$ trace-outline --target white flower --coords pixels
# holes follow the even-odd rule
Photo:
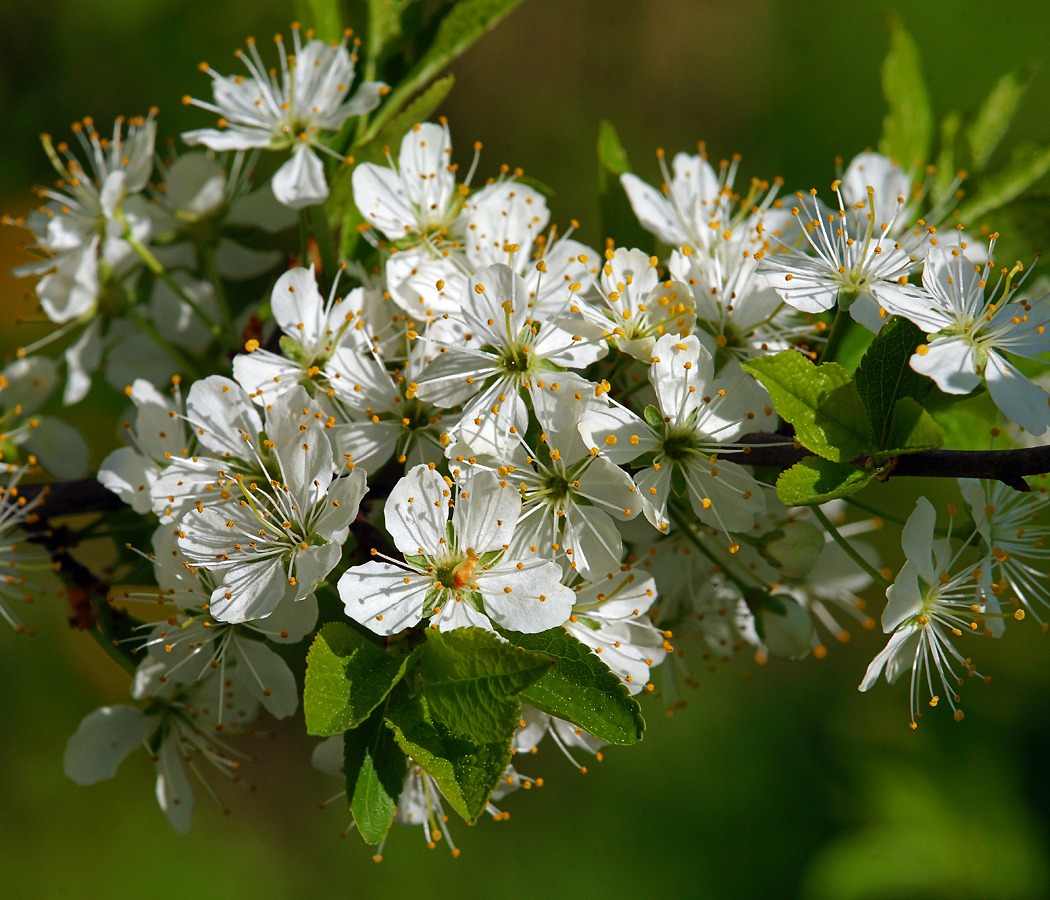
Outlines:
[[[217,585],[216,574],[191,566],[179,547],[173,527],[163,526],[154,533],[152,558],[158,592],[129,592],[123,598],[175,608],[169,619],[136,628],[137,650],[145,649],[156,666],[150,667],[150,677],[160,684],[175,682],[184,684],[199,683],[214,673],[223,682],[233,679],[245,693],[263,705],[276,719],[293,715],[298,705],[298,692],[294,677],[284,660],[258,637],[281,643],[297,643],[315,626],[318,612],[316,600],[312,595],[300,603],[285,601],[267,617],[237,626],[220,621],[210,613],[210,598]]]
[[[651,576],[636,572],[625,566],[600,578],[574,586],[576,597],[572,615],[565,627],[574,636],[597,653],[605,664],[626,683],[631,695],[643,690],[649,679],[650,668],[660,664],[673,648],[669,642],[670,632],[663,632],[654,627],[647,613],[657,597],[657,584]]]
[[[36,456],[44,469],[55,478],[68,479],[82,477],[88,469],[89,448],[78,430],[64,422],[50,416],[35,415],[37,409],[44,403],[55,387],[57,376],[55,363],[47,357],[33,356],[13,361],[0,372],[0,459],[17,459],[21,451]]]
[[[587,768],[579,764],[570,752],[570,748],[579,749],[596,757],[597,761],[601,762],[603,757],[601,751],[608,743],[569,722],[541,712],[526,704],[522,704],[520,721],[511,746],[515,753],[536,753],[540,742],[549,734],[556,745],[571,763],[585,775]]]
[[[280,58],[280,71],[267,71],[253,39],[248,39],[248,53],[237,50],[250,75],[225,77],[206,65],[200,67],[213,78],[214,104],[186,97],[184,101],[220,115],[220,129],[202,129],[183,133],[182,138],[191,145],[201,144],[215,151],[263,148],[274,150],[293,149],[292,156],[274,174],[271,189],[279,202],[296,209],[325,202],[328,192],[323,165],[315,150],[343,159],[322,141],[326,133],[337,132],[348,119],[375,109],[386,86],[378,82],[363,83],[353,97],[347,98],[355,77],[356,57],[346,49],[350,32],[345,32],[341,42],[329,44],[309,37],[305,45],[301,41],[298,26],[292,25],[294,55],[288,55],[279,34],[276,39]]]
[[[814,190],[808,203],[801,192],[797,193],[798,203],[791,211],[800,221],[805,239],[816,256],[810,256],[782,240],[762,257],[758,270],[786,303],[803,312],[817,313],[830,309],[838,303],[859,323],[877,334],[886,317],[889,304],[902,298],[919,295],[919,290],[908,285],[908,275],[922,255],[922,249],[928,232],[919,227],[897,241],[891,236],[905,199],[898,196],[893,215],[885,216],[886,200],[876,196],[874,187],[868,186],[866,203],[859,201],[848,210],[841,189],[841,181],[832,184],[839,202],[837,211],[827,211],[816,198]],[[856,214],[866,206],[868,211],[861,217]]]
[[[284,597],[300,602],[313,592],[339,561],[347,533],[367,489],[365,471],[356,469],[346,476],[332,480],[333,464],[331,445],[322,427],[315,424],[270,449],[269,458],[263,462],[263,477],[256,481],[237,477],[231,491],[236,492],[230,502],[216,507],[197,506],[181,520],[179,546],[192,565],[215,571],[217,585],[211,595],[209,611],[219,620],[236,623],[269,616]]]
[[[641,513],[641,499],[629,475],[605,458],[591,454],[580,436],[577,426],[586,409],[587,397],[561,390],[533,392],[534,413],[540,427],[540,441],[534,449],[520,434],[516,448],[499,458],[455,456],[458,463],[493,472],[519,490],[522,503],[521,514],[511,542],[511,554],[521,559],[535,554],[553,559],[566,555],[570,568],[590,578],[618,568],[624,550],[615,522],[630,519]]]
[[[112,282],[124,278],[138,263],[132,247],[124,238],[125,223],[137,240],[148,239],[151,228],[148,206],[140,193],[148,182],[152,171],[155,136],[154,109],[147,117],[130,120],[126,137],[123,132],[124,118],[117,118],[111,139],[105,140],[98,135],[90,118],[72,126],[90,166],[86,171],[64,142],[53,150],[49,136],[44,138],[44,145],[61,179],[57,188],[41,189],[41,197],[48,202],[30,216],[27,223],[46,259],[17,268],[15,275],[43,275],[35,289],[47,317],[59,324],[86,320],[95,314],[100,293]]]
[[[580,432],[593,454],[603,453],[615,464],[628,463],[643,455],[652,460],[635,478],[648,520],[663,532],[669,528],[667,508],[673,493],[687,497],[700,520],[726,531],[747,531],[753,526],[754,516],[765,509],[764,493],[753,477],[742,466],[716,459],[728,440],[739,433],[741,424],[755,416],[737,409],[734,395],[740,384],[715,382],[712,357],[695,336],[666,335],[655,343],[648,377],[657,397],[657,406],[647,408],[645,422],[622,405],[591,406],[580,421]]]
[[[471,625],[492,630],[490,623],[515,631],[533,634],[560,625],[568,618],[573,600],[572,592],[560,583],[561,570],[556,563],[536,558],[518,561],[507,553],[521,508],[520,496],[511,485],[484,471],[465,479],[460,487],[448,482],[429,466],[417,466],[396,484],[385,506],[386,527],[406,561],[374,561],[347,570],[337,585],[348,616],[378,634],[394,634],[427,618],[442,631]]]
[[[189,832],[195,797],[186,772],[187,766],[203,781],[198,762],[204,759],[227,777],[233,776],[240,766],[240,755],[217,737],[218,712],[225,709],[229,723],[245,726],[251,721],[253,705],[235,691],[227,690],[219,678],[209,678],[203,684],[150,704],[148,714],[137,708],[121,705],[100,708],[85,717],[67,743],[64,756],[64,769],[67,777],[84,787],[113,777],[124,758],[138,746],[147,746],[157,770],[156,793],[158,803],[174,829],[181,834]],[[152,665],[147,659],[142,666]]]
[[[1048,582],[1050,529],[1045,521],[1050,501],[1045,483],[1029,492],[1020,492],[997,481],[980,481],[972,479],[960,479],[959,484],[964,497],[969,505],[974,522],[990,554],[988,565],[994,579],[990,589],[994,597],[1019,603],[1041,623],[1044,632],[1050,631],[1050,626],[1041,616],[1037,605],[1050,606],[1050,586]]]
[[[448,344],[420,376],[415,392],[423,400],[445,408],[465,404],[458,436],[478,454],[490,446],[497,455],[517,444],[511,436],[526,425],[527,410],[521,394],[560,389],[561,384],[577,383],[570,374],[563,377],[558,373],[564,368],[582,368],[605,356],[605,346],[567,330],[555,319],[541,322],[530,317],[528,292],[524,279],[506,265],[492,265],[473,274],[457,317],[469,331],[470,337],[461,344]]]
[[[122,431],[130,446],[117,449],[108,455],[99,468],[97,480],[140,514],[153,509],[152,486],[171,459],[188,458],[192,444],[183,417],[183,404],[178,380],[174,381],[169,395],[163,394],[145,379],[137,379],[126,391],[134,405],[134,411],[125,418]]]
[[[365,296],[363,288],[353,289],[345,298],[337,295],[340,277],[338,272],[326,302],[318,288],[314,268],[312,264],[309,269],[299,267],[288,270],[277,280],[271,293],[271,308],[274,319],[283,332],[281,340],[282,355],[260,348],[258,340],[247,341],[247,353],[236,356],[233,365],[235,378],[262,406],[303,384],[314,394],[320,392],[330,397],[334,395],[326,365],[341,343],[363,344],[354,326],[362,321]]]
[[[599,282],[596,301],[576,300],[569,309],[574,313],[579,313],[587,323],[597,328],[595,336],[613,342],[616,348],[648,364],[655,341],[667,333],[684,336],[691,333],[696,320],[691,293],[687,285],[674,280],[661,281],[657,269],[657,259],[635,249],[619,248],[615,251],[607,250]]]
[[[936,512],[926,497],[920,497],[902,532],[902,545],[908,559],[895,581],[886,591],[887,603],[882,618],[884,632],[892,634],[888,644],[872,661],[859,687],[862,692],[870,689],[884,670],[887,682],[894,683],[901,674],[910,669],[912,673],[910,693],[911,725],[915,728],[923,682],[927,684],[932,695],[928,705],[935,708],[942,696],[934,693],[933,680],[936,674],[956,721],[963,719],[957,689],[962,683],[962,674],[977,675],[972,662],[960,653],[953,641],[965,631],[978,631],[980,618],[987,606],[990,613],[998,612],[998,605],[991,592],[987,571],[982,570],[983,561],[963,567],[953,575],[949,573],[958,561],[958,554],[953,554],[949,536],[940,540],[935,537]]]
[[[930,248],[923,273],[923,293],[900,295],[885,307],[890,311],[908,318],[929,334],[929,343],[919,346],[911,359],[911,368],[933,379],[944,393],[965,394],[975,389],[983,379],[996,406],[1008,418],[1035,435],[1042,434],[1050,423],[1050,394],[1024,376],[1006,356],[1006,352],[1030,360],[1050,350],[1050,297],[1034,302],[1016,297],[1017,289],[1010,281],[1017,272],[1003,273],[994,289],[985,296],[992,267],[990,260],[983,268],[971,262],[959,249],[943,246]]]
[[[163,522],[179,521],[191,508],[223,504],[230,500],[232,488],[240,497],[239,479],[260,479],[268,486],[275,463],[273,452],[276,447],[288,445],[312,424],[332,425],[332,418],[326,416],[301,386],[277,397],[264,408],[265,420],[250,396],[236,382],[221,376],[210,376],[193,384],[187,396],[185,419],[195,443],[193,455],[166,456],[168,465],[151,486],[153,509]],[[334,473],[345,467],[333,459]],[[345,469],[354,467],[348,460]]]

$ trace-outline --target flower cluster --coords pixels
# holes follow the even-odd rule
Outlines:
[[[106,491],[90,512],[126,504],[120,529],[97,525],[97,536],[120,539],[108,603],[90,600],[83,624],[131,672],[134,706],[106,706],[86,717],[66,748],[66,772],[81,785],[111,777],[126,754],[142,743],[157,764],[157,800],[177,831],[188,830],[199,760],[230,776],[244,758],[233,744],[265,715],[287,720],[302,703],[317,768],[341,778],[354,825],[380,856],[392,822],[423,825],[427,845],[453,844],[445,809],[475,822],[513,789],[542,785],[511,763],[547,737],[571,760],[641,738],[640,700],[655,694],[672,713],[702,670],[828,655],[828,645],[876,628],[875,587],[886,594],[881,623],[889,638],[861,681],[861,691],[910,671],[912,725],[927,694],[962,718],[958,686],[978,669],[957,644],[965,633],[1000,637],[1006,620],[1048,616],[1046,494],[1011,472],[959,481],[970,521],[951,504],[946,528],[924,497],[903,525],[904,564],[895,577],[874,534],[895,518],[867,500],[945,442],[954,404],[985,387],[1001,418],[1038,437],[1050,426],[1050,396],[1032,377],[1050,347],[1050,303],[1013,267],[1000,269],[960,226],[949,239],[938,234],[958,201],[959,177],[922,181],[882,154],[861,153],[833,183],[831,207],[809,191],[784,204],[781,178],[738,185],[740,158],[711,165],[704,149],[660,160],[659,188],[624,170],[617,185],[652,241],[592,249],[553,225],[545,192],[510,166],[479,184],[480,146],[461,175],[447,122],[412,122],[418,109],[392,106],[407,91],[370,78],[355,88],[358,41],[323,41],[293,25],[291,47],[276,39],[277,67],[268,68],[253,39],[239,56],[248,74],[224,76],[206,64],[214,102],[185,98],[220,121],[181,136],[194,150],[155,159],[157,116],[118,122],[107,139],[87,120],[73,127],[87,166],[65,145],[44,144],[61,178],[27,220],[39,306],[56,328],[0,372],[0,456],[8,476],[0,500],[0,615],[20,629],[10,602],[35,590],[34,567],[70,566],[56,542],[28,550],[16,532],[72,510],[50,511],[47,492],[23,486],[30,471],[71,479],[88,472],[89,446],[45,405],[63,375],[65,406],[87,396],[96,369],[131,402],[95,479]],[[254,171],[264,153],[277,157],[276,173],[257,186]],[[861,344],[870,330],[867,353],[843,354],[844,335]],[[303,691],[286,659],[307,658]],[[58,340],[61,362],[42,353]]]

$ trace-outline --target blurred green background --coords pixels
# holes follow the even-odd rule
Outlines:
[[[419,829],[395,828],[379,866],[359,839],[337,837],[349,816],[316,803],[335,791],[331,781],[311,771],[300,717],[244,744],[260,757],[241,785],[219,784],[230,818],[199,789],[193,833],[177,838],[154,803],[152,768],[143,753],[133,755],[112,782],[81,790],[62,777],[63,744],[82,716],[101,704],[128,702],[126,678],[87,638],[65,628],[63,610],[49,600],[24,611],[37,637],[0,635],[0,898],[370,897],[427,896],[758,898],[1035,898],[1049,895],[1050,785],[1046,766],[1050,741],[1050,641],[1030,618],[1001,642],[974,641],[968,646],[992,684],[967,683],[963,724],[941,709],[910,731],[905,682],[860,696],[855,687],[884,637],[861,632],[820,661],[770,664],[751,673],[701,670],[687,708],[668,719],[658,698],[646,701],[649,735],[641,747],[613,750],[581,777],[550,746],[520,766],[546,786],[505,800],[508,823],[452,824],[462,857],[425,849]],[[713,158],[742,152],[744,177],[782,175],[791,189],[830,183],[834,160],[876,144],[882,120],[878,67],[887,45],[879,4],[775,0],[529,0],[453,67],[459,84],[444,109],[460,149],[484,141],[483,175],[507,161],[552,186],[557,220],[580,219],[583,239],[598,243],[594,142],[599,119],[613,119],[639,173],[656,178],[654,148],[690,149],[703,138]],[[27,209],[29,184],[51,178],[35,136],[45,130],[64,137],[72,119],[92,114],[99,124],[158,105],[164,135],[206,123],[206,115],[180,105],[183,93],[206,96],[208,81],[194,67],[204,58],[222,72],[236,69],[233,51],[245,37],[287,29],[291,4],[273,0],[6,0],[0,4],[0,196],[12,214]],[[1045,2],[932,0],[900,10],[921,49],[936,111],[971,110],[1006,69],[1050,54],[1050,15]],[[0,342],[7,353],[28,336],[12,324],[26,287],[5,274],[20,261],[19,232],[7,228],[0,243]],[[1050,138],[1050,70],[1038,73],[1008,142]],[[76,419],[96,436],[98,457],[110,447],[113,402],[76,410]],[[914,503],[914,486],[897,481],[893,508],[906,513]],[[899,563],[899,547],[885,547],[888,564]]]

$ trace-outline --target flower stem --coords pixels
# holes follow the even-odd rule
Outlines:
[[[821,363],[835,360],[836,353],[850,326],[852,318],[847,310],[839,306],[834,320],[820,357]]]
[[[306,237],[312,236],[316,241],[320,258],[320,266],[324,283],[330,287],[334,280],[338,266],[338,255],[328,223],[326,211],[323,205],[304,208],[300,213],[301,225],[301,233],[304,237],[303,244],[304,265],[308,258]]]
[[[889,588],[892,584],[876,569],[843,537],[835,526],[819,507],[814,504],[812,511],[828,533],[850,558],[878,584],[884,589]]]
[[[749,591],[753,589],[732,572],[700,539],[698,535],[693,531],[692,524],[688,522],[681,512],[672,506],[668,506],[668,515],[672,522],[682,531],[693,546],[698,550],[743,592]]]
[[[218,268],[215,249],[212,245],[202,248],[204,267],[208,273],[223,322],[226,335],[230,343],[230,349],[239,349],[231,310]]]
[[[214,337],[222,336],[222,330],[203,309],[198,302],[189,296],[183,288],[171,275],[146,245],[134,236],[129,224],[123,214],[118,212],[117,216],[124,226],[123,238],[130,244],[139,257],[151,272],[165,282],[182,301],[186,303],[211,332]]]
[[[204,376],[199,366],[183,351],[171,343],[162,336],[154,324],[134,308],[129,308],[126,314],[128,319],[162,348],[167,355],[188,375],[196,380]]]

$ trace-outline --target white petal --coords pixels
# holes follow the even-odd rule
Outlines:
[[[271,184],[275,198],[281,203],[293,209],[299,209],[324,203],[329,193],[322,162],[314,151],[305,142],[296,147],[290,159],[282,165],[274,175]]]
[[[158,470],[155,464],[129,447],[117,449],[107,456],[100,467],[97,478],[102,485],[117,495],[137,512],[143,514],[150,511],[152,504],[151,487],[156,478]]]
[[[901,673],[910,669],[914,662],[915,648],[919,639],[918,629],[911,627],[900,629],[893,634],[886,646],[871,662],[859,687],[859,691],[867,691],[873,686],[885,668],[886,678],[889,683],[894,683]]]
[[[918,568],[918,573],[928,585],[932,585],[938,580],[933,557],[934,549],[934,536],[936,520],[936,512],[930,501],[921,496],[916,502],[916,508],[910,515],[902,531],[902,546],[909,561],[914,562]]]
[[[915,562],[909,559],[902,568],[894,582],[886,591],[887,603],[882,615],[882,623],[885,633],[893,632],[902,622],[920,612],[923,602],[923,595],[918,583],[919,567]]]
[[[79,785],[85,786],[113,777],[122,760],[146,739],[154,723],[137,708],[119,705],[99,708],[85,717],[67,743],[64,756],[64,769],[66,776]]]
[[[90,452],[87,444],[78,430],[69,424],[48,416],[43,416],[36,419],[37,425],[29,434],[23,445],[27,451],[37,456],[43,468],[53,477],[61,479],[79,478],[87,473]]]
[[[263,705],[275,718],[282,719],[294,714],[298,706],[298,691],[295,679],[287,664],[281,657],[262,642],[235,637],[232,642],[233,657],[237,662],[237,677],[250,695]]]
[[[91,385],[91,373],[97,369],[102,356],[101,321],[95,318],[88,326],[80,338],[64,352],[67,365],[67,379],[62,402],[68,406],[79,402],[89,392]]]
[[[537,633],[563,624],[571,613],[575,597],[574,592],[560,583],[561,569],[557,563],[536,559],[521,562],[522,568],[518,570],[517,563],[501,563],[476,577],[476,582],[484,599],[485,609],[491,619],[501,627],[524,633]]]
[[[398,482],[391,491],[385,507],[385,524],[397,548],[407,555],[425,553],[433,555],[444,545],[451,489],[438,472],[425,466],[417,466]]]
[[[400,178],[392,168],[371,163],[363,163],[355,167],[352,176],[352,185],[355,204],[367,223],[375,227],[391,240],[399,240],[416,227],[415,215],[402,190]]]
[[[420,621],[426,594],[433,584],[431,580],[405,571],[391,564],[374,561],[369,561],[363,565],[349,569],[338,581],[338,591],[347,615],[355,621],[378,634],[389,635],[415,625]]]
[[[283,563],[279,557],[270,557],[251,564],[232,566],[223,575],[223,583],[212,593],[209,612],[218,620],[235,624],[268,616],[284,597],[288,587]],[[205,514],[213,511],[205,508]],[[179,541],[185,550],[185,543]]]
[[[215,374],[196,382],[191,387],[187,397],[187,416],[199,442],[220,457],[228,453],[237,459],[247,455],[243,435],[248,435],[253,442],[264,427],[255,406],[242,387],[232,380]]]
[[[479,555],[502,547],[510,542],[521,508],[520,493],[506,480],[501,480],[492,472],[480,472],[465,479],[453,513],[453,524],[457,543],[460,549],[471,548]]]
[[[972,345],[964,339],[955,337],[936,338],[928,344],[926,354],[914,353],[910,359],[910,365],[913,370],[933,379],[943,392],[953,394],[968,394],[980,384],[981,379],[974,369]]]
[[[1050,397],[1044,389],[1027,378],[1003,357],[993,351],[988,353],[985,377],[991,398],[1002,413],[1010,420],[1016,423],[1033,435],[1042,435],[1050,423]]]
[[[689,243],[689,236],[678,221],[672,205],[661,192],[646,183],[632,173],[624,173],[619,177],[636,216],[643,227],[668,245],[674,246]]]
[[[172,734],[162,742],[158,753],[157,768],[156,795],[159,804],[175,831],[180,834],[186,834],[190,831],[194,801],[192,789],[186,776],[180,748],[177,738]]]

